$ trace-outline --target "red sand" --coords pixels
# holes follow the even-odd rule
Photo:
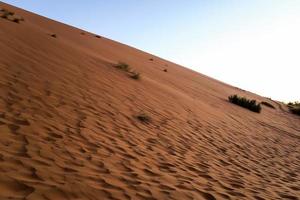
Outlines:
[[[5,4],[0,2],[0,7],[16,13],[8,19],[0,18],[0,199],[52,200],[77,199],[149,200],[162,199],[202,199],[206,200],[221,199],[252,199],[257,200],[268,199],[300,199],[300,128],[299,117],[289,114],[285,105],[233,87],[144,52],[102,37],[62,24]],[[258,114],[229,103],[227,97],[235,93],[262,101],[266,101],[274,105],[276,109],[263,107],[262,113]],[[127,63],[141,75],[139,80],[131,79],[127,73],[114,67],[120,61]],[[148,123],[141,122],[135,116],[141,113],[151,117]],[[25,20],[17,23],[11,21],[17,14]]]

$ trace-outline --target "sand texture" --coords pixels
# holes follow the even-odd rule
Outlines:
[[[287,112],[285,105],[226,84],[139,50],[111,40],[34,14],[0,2],[0,8],[4,8],[15,13],[5,18],[0,17],[0,200],[29,200],[186,200],[243,199],[258,200],[285,199],[296,200],[300,198],[300,118]],[[276,109],[263,106],[263,111],[259,114],[229,103],[227,98],[231,93],[271,103]],[[120,62],[127,63],[131,69],[120,69],[115,65]],[[131,78],[132,71],[139,73],[138,79]],[[25,20],[15,22],[16,16]]]

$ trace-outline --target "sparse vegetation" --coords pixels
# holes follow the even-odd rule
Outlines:
[[[6,19],[8,18],[8,15],[4,14],[3,15],[2,13],[1,18]]]
[[[291,113],[298,115],[300,115],[300,102],[296,102],[298,101],[294,102],[290,102],[287,104]]]
[[[115,67],[126,72],[128,72],[130,69],[128,64],[123,62],[120,62],[117,64],[113,66]]]
[[[263,101],[260,103],[265,106],[269,107],[273,109],[275,109],[275,107],[271,104],[267,102]]]
[[[154,59],[152,58],[148,59],[151,61],[154,61]]]
[[[0,15],[1,13],[1,18],[8,19],[8,16],[11,14],[9,13],[13,13],[8,11],[9,10],[3,9],[1,7],[0,13],[1,11]]]
[[[12,21],[16,23],[19,23],[20,21],[20,19],[18,18],[14,18]]]
[[[54,38],[57,38],[57,36],[58,35],[54,34],[49,35]]]
[[[126,63],[122,62],[117,63],[119,64],[114,65],[114,67],[127,73],[129,77],[136,80],[140,79],[140,73],[139,73],[135,71],[131,70],[130,66]]]
[[[229,101],[232,103],[248,109],[254,112],[260,113],[261,109],[261,106],[259,102],[257,105],[256,100],[250,100],[244,97],[240,97],[237,95],[232,95],[228,97]]]
[[[140,73],[136,72],[130,72],[129,74],[130,78],[137,80],[140,79]]]
[[[97,35],[94,36],[97,38],[103,38],[101,36]]]
[[[152,120],[151,119],[148,115],[144,113],[139,113],[141,114],[136,115],[136,118],[140,121],[144,123],[148,123]]]
[[[166,72],[169,70],[165,69],[162,71]]]
[[[292,113],[300,116],[300,107],[294,107],[290,108],[290,110]]]
[[[0,17],[4,19],[6,19],[13,22],[18,23],[21,21],[25,21],[24,20],[22,17],[16,16],[14,12],[9,11],[5,9],[1,8],[0,11]]]

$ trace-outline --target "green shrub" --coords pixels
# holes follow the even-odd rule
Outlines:
[[[262,100],[261,104],[271,108],[274,109],[276,108],[271,104],[267,102],[263,101]]]
[[[232,95],[228,97],[229,101],[232,103],[248,109],[254,112],[260,113],[261,109],[261,106],[259,102],[257,105],[256,100],[250,100],[244,97],[240,97],[237,95]]]

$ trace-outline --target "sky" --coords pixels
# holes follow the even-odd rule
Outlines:
[[[75,0],[45,0],[41,1],[31,0],[5,0],[5,2],[39,14],[58,21],[83,29],[140,49],[235,86],[273,99],[286,102],[300,100],[300,76],[300,0],[175,0],[89,0],[83,1]]]

